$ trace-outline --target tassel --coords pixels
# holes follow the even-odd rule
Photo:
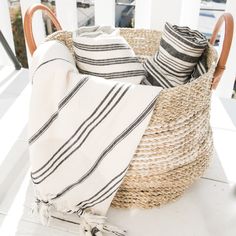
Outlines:
[[[82,236],[100,236],[104,235],[101,233],[110,233],[117,236],[124,236],[126,235],[126,231],[120,229],[107,223],[106,221],[107,217],[99,215],[94,214],[90,211],[86,211],[82,215],[77,213],[78,215],[78,222],[80,225],[79,230],[79,235]],[[50,223],[51,215],[51,211],[53,206],[51,203],[43,201],[36,199],[34,207],[32,209],[32,213],[37,212],[40,216],[41,221],[43,225],[47,225],[47,227]]]
[[[80,228],[80,234],[78,235],[88,236],[92,236],[91,230],[92,231],[90,224],[84,219],[86,218],[81,217],[79,218]]]
[[[37,199],[36,199],[32,207],[31,212],[33,214],[40,212],[39,211],[39,205],[40,201]]]
[[[39,199],[36,199],[35,203],[32,209],[32,213],[38,212],[37,213],[39,214],[40,218],[42,224],[48,226],[50,222],[51,216],[51,212],[52,204],[51,204],[47,202],[40,201]]]
[[[117,236],[124,236],[126,235],[126,231],[120,229],[114,226],[107,224],[106,221],[107,218],[104,216],[97,215],[93,214],[90,212],[85,212],[84,214],[79,216],[79,221],[81,230],[80,235],[89,236],[101,236],[103,235],[102,232],[111,233]]]
[[[105,223],[102,229],[100,230],[103,232],[108,232],[118,236],[125,236],[127,232],[127,231],[119,229],[118,227]]]
[[[42,224],[48,226],[49,224],[49,223],[51,216],[50,211],[51,213],[51,205],[49,204],[41,204],[39,211],[39,213]]]

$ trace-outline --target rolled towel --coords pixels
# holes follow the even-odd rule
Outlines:
[[[199,77],[207,72],[208,68],[207,66],[207,62],[206,58],[207,59],[205,55],[202,55],[199,61],[195,67],[192,73],[190,81],[192,81]]]
[[[119,35],[119,30],[115,28],[108,26],[93,26],[91,27],[82,27],[75,31],[73,35],[73,41],[74,49],[75,53],[76,63],[80,72],[84,74],[87,74],[105,78],[108,79],[114,79],[125,82],[129,82],[135,84],[139,84],[145,77],[146,73],[142,65],[139,61],[134,52],[127,42],[123,37]]]
[[[161,86],[164,88],[168,88],[176,86],[181,85],[188,82],[191,78],[195,78],[200,74],[205,72],[204,63],[198,64],[203,53],[207,46],[207,38],[202,34],[198,31],[192,30],[188,27],[182,27],[166,23],[162,37],[160,41],[159,51],[156,53],[154,57],[149,59],[145,62],[144,67],[147,71],[149,76],[148,77],[149,82],[153,85]]]

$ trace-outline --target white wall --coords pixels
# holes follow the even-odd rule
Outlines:
[[[172,24],[179,24],[180,20],[181,6],[181,1],[183,0],[152,0],[151,13],[151,28],[154,29],[162,30],[166,21],[167,21]]]
[[[96,0],[94,1],[95,5],[95,25],[110,25],[115,26],[115,0]]]
[[[57,18],[60,23],[62,27],[62,29],[70,31],[76,30],[78,26],[77,19],[77,13],[76,0],[65,0],[67,1],[60,0],[56,0],[56,12]]]
[[[135,13],[135,28],[143,28],[150,29],[151,27],[151,14],[152,0],[136,0]]]
[[[200,7],[200,0],[152,0],[151,7],[151,28],[155,29],[162,30],[166,21],[167,21],[172,24],[183,25],[188,26],[192,28],[197,28],[198,24],[199,15]]]
[[[180,25],[184,25],[188,26],[193,29],[197,29],[198,27],[199,17],[200,9],[200,5],[201,1],[199,0],[182,0],[182,6],[180,16]]]

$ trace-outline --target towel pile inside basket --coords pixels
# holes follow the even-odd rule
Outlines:
[[[37,209],[41,216],[43,221],[47,223],[54,218],[63,220],[68,214],[76,216],[74,220],[80,227],[81,235],[101,235],[101,232],[109,232],[121,236],[125,234],[125,232],[107,224],[105,216],[112,200],[124,177],[136,148],[149,122],[158,95],[162,89],[171,87],[186,83],[204,73],[207,69],[205,61],[201,57],[207,46],[207,40],[203,35],[186,27],[173,26],[167,23],[160,44],[160,49],[153,58],[149,58],[143,66],[128,43],[119,35],[119,31],[110,27],[83,27],[73,33],[73,43],[75,54],[75,61],[67,47],[60,42],[54,41],[47,42],[41,45],[34,54],[30,70],[30,75],[33,85],[30,111],[29,128],[30,140],[29,138],[31,163],[32,169],[31,176],[35,189]],[[144,86],[139,84],[149,84],[157,86]],[[58,217],[57,212],[63,212],[62,216]]]
[[[108,79],[116,79],[137,84],[143,84],[159,86],[163,88],[168,88],[184,84],[207,72],[207,67],[205,57],[201,57],[208,45],[206,37],[198,31],[185,27],[173,25],[166,23],[164,29],[160,44],[160,48],[156,54],[145,62],[143,67],[135,55],[133,51],[124,38],[119,35],[119,30],[111,27],[105,26],[82,27],[73,33],[73,42],[76,61],[80,73],[93,75]]]

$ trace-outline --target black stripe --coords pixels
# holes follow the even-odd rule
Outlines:
[[[166,41],[162,39],[160,42],[160,46],[171,55],[174,57],[175,57],[183,61],[193,63],[197,63],[197,62],[199,59],[199,57],[196,57],[190,56],[186,54],[180,52],[175,49],[177,48],[175,48],[170,44],[166,42]]]
[[[51,216],[52,218],[62,221],[73,224],[79,225],[81,224],[73,221],[72,221],[60,218],[55,216]]]
[[[167,31],[165,32],[164,33],[164,37],[173,43],[173,45],[175,45],[181,49],[185,51],[191,53],[196,54],[198,55],[195,55],[200,57],[204,49],[203,47],[203,49],[199,49],[187,47],[189,46],[185,44],[183,44],[183,42],[178,40],[174,37],[172,36],[174,35],[169,35]]]
[[[183,33],[185,37],[191,39],[196,40],[196,38],[199,38],[198,43],[201,44],[206,44],[207,39],[206,38],[205,36],[198,31],[197,30],[193,30],[188,27],[182,27],[181,25],[181,27],[174,25],[173,28],[174,28],[181,32],[182,35]],[[190,34],[191,32],[191,36]]]
[[[115,44],[105,45],[105,47],[102,46],[104,45],[86,45],[74,42],[73,43],[74,47],[75,47],[80,50],[89,51],[105,51],[122,50],[130,50],[130,47],[128,45],[122,44]]]
[[[182,83],[181,79],[176,78],[173,76],[168,76],[168,80],[165,73],[165,75],[161,74],[159,70],[155,68],[151,62],[149,62],[150,68],[151,66],[153,70],[154,71],[149,71],[150,75],[151,73],[152,72],[154,77],[158,82],[159,83],[164,85],[165,83],[166,85],[162,87],[167,88],[174,87],[173,83],[177,84],[178,85],[182,84]]]
[[[148,76],[147,78],[149,82],[150,80],[151,85],[154,86],[159,86],[163,88],[167,88],[171,87],[171,85],[167,85],[164,83],[165,81],[164,82],[158,79],[158,77],[155,73],[155,71],[152,71],[151,65],[150,62],[147,61],[145,65],[144,63],[144,67],[148,72]]]
[[[153,60],[162,70],[171,75],[178,78],[185,78],[185,79],[189,77],[189,72],[190,74],[192,70],[187,73],[183,71],[177,71],[170,67],[166,64],[162,63],[159,59],[158,61],[154,56]]]
[[[165,30],[169,32],[169,33],[175,37],[180,41],[184,42],[186,44],[191,47],[200,49],[204,49],[206,45],[200,45],[196,44],[193,42],[191,42],[178,34],[177,32],[173,30],[169,24],[166,24],[165,26]]]
[[[189,73],[191,73],[193,69],[192,68],[190,69],[184,69],[181,67],[178,68],[174,63],[170,62],[170,60],[169,60],[164,57],[161,56],[163,55],[159,55],[159,57],[157,60],[155,57],[155,61],[159,60],[163,63],[166,63],[166,65],[171,65],[174,69],[178,71],[178,70],[181,71],[185,71]]]
[[[85,120],[84,121],[79,127],[67,141],[56,151],[57,152],[53,154],[52,158],[51,158],[41,167],[37,170],[32,172],[31,171],[31,176],[39,172],[40,171],[49,164],[54,157],[69,143],[69,140],[70,142],[80,130],[84,124],[94,116],[94,115],[103,104],[112,92],[118,85],[118,83],[116,83],[109,91],[106,95],[98,105],[88,118]],[[109,102],[111,102],[110,100]]]
[[[201,75],[205,72],[203,72],[201,67],[199,63],[196,67],[196,69],[199,75]]]
[[[118,186],[118,187],[114,189],[111,193],[104,198],[97,202],[96,202],[93,204],[86,207],[82,210],[82,215],[83,213],[86,209],[91,208],[96,205],[106,200],[107,199],[113,194],[117,191],[120,186]]]
[[[39,181],[34,181],[34,179],[38,179],[39,178],[49,170],[56,162],[58,160],[73,146],[76,144],[81,137],[82,135],[93,122],[94,124],[94,120],[98,118],[97,117],[90,123],[82,133],[67,149],[53,162],[49,168],[40,175],[36,177],[34,177],[31,175],[32,180],[34,184],[38,184],[45,180],[48,177],[64,162],[76,151],[80,148],[89,136],[94,129],[101,123],[116,106],[127,92],[128,90],[131,86],[128,86],[121,95],[115,103],[110,109],[102,118],[97,124],[92,127],[85,137],[77,147],[72,151],[63,159],[62,159],[52,171]],[[104,111],[100,112],[103,113],[103,112]],[[105,111],[105,108],[104,109]],[[100,117],[100,114],[99,115]]]
[[[134,57],[125,57],[119,58],[101,59],[93,59],[80,56],[75,53],[76,60],[82,63],[83,63],[91,65],[101,66],[108,65],[120,64],[129,63],[139,63],[139,62],[138,58]]]
[[[174,69],[178,71],[179,70],[181,74],[181,71],[184,71],[190,73],[192,72],[192,68],[190,69],[184,69],[180,67],[178,69],[177,67],[174,63],[170,62],[170,59],[169,61],[165,58],[160,55],[159,55],[158,59],[156,58],[154,58],[154,61],[157,61],[158,60],[162,62],[162,64],[166,65],[164,66],[171,64],[172,64],[172,66]]]
[[[181,62],[176,61],[161,51],[160,51],[158,55],[158,58],[159,56],[161,60],[166,60],[166,62],[171,64],[175,66],[178,70],[178,68],[181,70],[185,70],[187,71],[189,67],[189,65],[185,65],[180,63]]]
[[[157,71],[149,60],[148,60],[146,64],[144,65],[147,67],[148,71],[158,82],[158,83],[162,84],[162,87],[167,88],[173,87],[173,85],[161,74]]]
[[[144,85],[157,86],[164,88],[166,88],[160,84],[152,75],[151,77],[151,73],[143,83]]]
[[[126,168],[111,180],[101,189],[95,194],[93,196],[86,200],[82,201],[76,205],[77,207],[82,205],[82,208],[85,204],[89,204],[89,200],[90,201],[98,195],[103,191],[113,182],[118,178],[125,173],[129,166],[126,167]],[[123,178],[124,177],[123,175],[120,181],[119,179],[119,183]],[[100,196],[101,197],[104,195]],[[113,186],[114,188],[114,185]]]
[[[179,43],[183,44],[187,47],[192,49],[198,51],[202,50],[207,44],[207,39],[201,34],[202,35],[197,35],[191,32],[191,30],[185,31],[180,31],[179,29],[173,30],[175,29],[170,29],[172,33],[166,30],[165,31],[164,33],[166,33],[170,35],[170,37],[172,37],[176,39]],[[192,44],[191,46],[185,43],[185,40],[187,40],[187,42]],[[175,37],[175,34],[177,34],[180,38]],[[201,48],[195,47],[197,46],[201,46]],[[192,35],[190,36],[191,33]]]
[[[95,115],[98,110],[104,103],[110,95],[118,85],[118,83],[116,83],[109,91],[102,100],[97,106],[94,111],[90,114],[76,130],[70,138],[60,147],[46,163],[41,167],[38,170],[31,172],[32,179],[33,177],[33,175],[37,173],[47,166],[60,151],[70,142],[81,129],[87,121],[88,121]],[[120,87],[113,96],[108,102],[104,109],[102,111],[107,108],[107,107],[113,100],[122,88],[123,87]],[[96,118],[97,118],[101,115],[101,111],[99,114],[92,122],[94,122]],[[88,127],[87,125],[86,129]],[[83,133],[80,135],[81,136]]]
[[[63,58],[54,58],[52,59],[51,59],[42,63],[37,67],[33,73],[32,77],[31,81],[32,79],[32,84],[33,82],[33,78],[38,69],[42,67],[44,65],[48,63],[53,61],[60,60],[67,62],[73,65],[75,64],[70,61]]]
[[[83,204],[80,209],[79,211],[82,210],[82,212],[89,207],[85,207],[92,204],[96,202],[106,195],[107,194],[112,190],[118,185],[119,188],[120,184],[122,181],[124,177],[124,175],[122,178],[117,181],[107,190],[102,195],[91,201]]]
[[[107,232],[115,234],[113,235],[121,236],[125,236],[127,232],[128,231],[123,230],[124,233],[121,233],[110,230],[105,226],[107,225],[105,225],[103,226],[103,230],[105,230]]]
[[[95,45],[93,44],[84,44],[73,41],[73,43],[77,45],[78,46],[90,48],[95,48],[95,49],[99,47],[102,48],[113,47],[117,47],[115,46],[120,47],[125,47],[123,46],[127,47],[127,45],[125,44],[120,43],[104,44],[98,44],[100,45],[96,44]]]
[[[72,151],[62,160],[58,163],[56,167],[46,176],[41,180],[37,182],[33,180],[36,179],[37,179],[41,177],[50,169],[52,168],[57,161],[58,160],[72,147],[76,144],[83,134],[92,123],[94,123],[95,119],[99,118],[97,117],[91,122],[77,139],[62,153],[60,155],[51,165],[51,166],[46,169],[43,173],[36,177],[34,177],[31,175],[33,183],[38,184],[40,183],[53,173],[61,164],[65,161],[76,151],[81,147],[88,137],[93,130],[101,123],[114,108],[127,91],[129,88],[128,86],[125,91],[121,95],[117,101],[113,106],[103,117],[97,124],[92,127],[80,144]],[[99,116],[102,114],[97,115]]]
[[[181,85],[183,82],[181,79],[176,78],[172,76],[168,76],[168,79],[163,76],[161,75],[163,74],[159,74],[161,73],[157,70],[156,72],[158,72],[156,73],[160,75],[159,80],[161,80],[160,76],[161,77],[166,79],[165,80],[165,82],[168,82],[172,84],[171,87],[177,86],[173,84]]]
[[[130,50],[130,48],[126,47],[128,48],[116,48],[118,47],[113,48],[101,49],[82,49],[78,47],[75,46],[77,49],[85,51],[91,51],[95,52],[93,51],[100,52],[106,52],[118,50]]]
[[[60,102],[58,106],[58,110],[49,118],[47,122],[45,122],[43,126],[33,135],[31,137],[29,140],[29,143],[30,145],[38,139],[50,126],[53,122],[55,120],[56,120],[60,111],[73,97],[83,86],[88,80],[89,79],[88,77],[84,77],[84,78],[80,80],[77,84],[69,93],[69,94],[64,97]]]
[[[102,77],[108,79],[113,79],[122,78],[138,76],[145,76],[145,71],[143,70],[124,71],[120,72],[104,73],[98,73],[85,70],[84,70],[80,68],[81,69],[79,69],[81,73],[85,74],[94,75],[92,76]]]
[[[61,110],[69,101],[78,91],[78,88],[76,87],[74,87],[70,93],[70,94],[67,95],[67,96],[63,98],[59,104],[59,110]],[[89,76],[88,78],[87,76],[83,82],[83,86],[89,79]]]
[[[207,71],[206,67],[205,67],[201,61],[199,63],[199,67],[201,68],[202,74],[206,73]]]
[[[86,179],[93,173],[100,163],[106,156],[106,155],[114,149],[118,143],[119,143],[123,140],[140,124],[152,110],[155,104],[157,96],[155,98],[135,120],[119,135],[115,138],[100,155],[96,161],[93,165],[79,180],[72,184],[68,186],[59,193],[53,198],[51,199],[56,199],[63,196],[64,194],[72,189],[77,185],[81,183]]]

